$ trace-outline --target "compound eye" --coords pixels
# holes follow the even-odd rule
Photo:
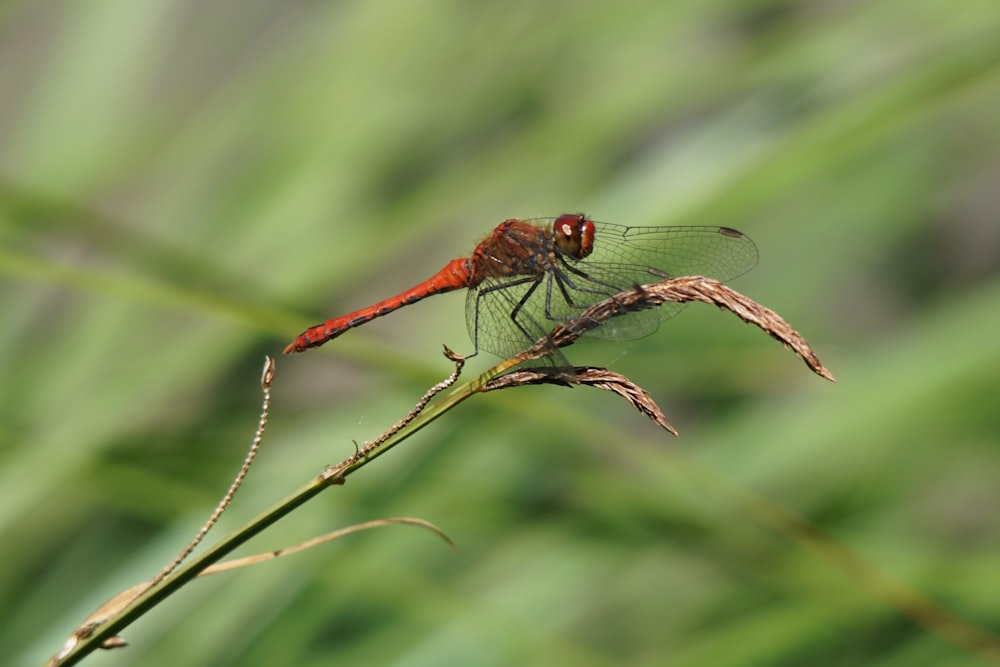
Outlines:
[[[558,217],[553,224],[553,230],[554,242],[561,252],[575,259],[582,259],[589,255],[593,249],[594,223],[582,214],[565,214]]]

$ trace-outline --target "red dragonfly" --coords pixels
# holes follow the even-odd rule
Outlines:
[[[757,249],[753,242],[738,230],[714,226],[634,227],[595,222],[581,214],[566,214],[554,219],[508,219],[496,227],[468,256],[453,260],[425,281],[397,295],[373,305],[308,328],[283,350],[286,354],[317,346],[374,319],[435,294],[467,288],[466,320],[477,353],[481,348],[505,358],[513,356],[547,334],[554,326],[576,317],[587,307],[637,285],[679,276],[700,275],[725,281],[749,271],[757,263]],[[607,340],[630,340],[655,332],[660,322],[679,313],[686,304],[668,303],[656,308],[612,318],[586,335]]]

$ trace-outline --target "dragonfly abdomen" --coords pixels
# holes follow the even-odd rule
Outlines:
[[[364,324],[372,320],[433,295],[469,287],[471,276],[468,257],[453,260],[427,280],[401,293],[370,306],[316,325],[307,329],[283,350],[288,354],[319,346],[353,328]]]

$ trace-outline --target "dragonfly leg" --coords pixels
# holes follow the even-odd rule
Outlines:
[[[526,331],[517,318],[518,315],[525,304],[540,284],[542,279],[541,276],[536,276],[534,280],[533,284],[529,287],[510,313],[511,318],[522,332],[526,334],[527,338],[534,343],[534,337],[530,332]]]
[[[585,279],[591,286],[583,283],[579,284],[563,271],[556,269],[547,275],[545,306],[546,317],[554,321],[563,321],[571,319],[571,315],[559,316],[552,311],[552,283],[555,282],[564,302],[572,308],[580,310],[586,308],[589,304],[579,304],[573,298],[569,289],[582,293],[608,298],[622,290],[617,286],[602,282],[562,260],[562,265],[568,272]],[[598,289],[593,286],[600,286],[608,289]],[[593,300],[588,298],[588,302]]]
[[[552,273],[560,280],[560,287],[565,295],[565,289],[562,284],[563,282],[571,288],[578,291],[600,295],[605,297],[609,297],[622,291],[624,286],[604,282],[596,278],[584,271],[568,263],[561,257],[561,266],[568,272],[585,280],[592,285],[607,288],[608,291],[585,286],[579,286],[567,275],[561,271],[556,271]]]
[[[480,301],[483,297],[491,292],[502,289],[506,289],[527,283],[533,283],[517,303],[510,314],[510,318],[526,337],[526,342],[534,342],[539,332],[532,333],[526,330],[517,319],[517,315],[541,282],[541,276],[528,276],[519,279],[483,288],[477,293],[473,328],[474,334],[474,345],[477,353],[479,349],[479,323]]]

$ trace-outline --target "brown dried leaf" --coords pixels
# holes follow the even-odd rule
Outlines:
[[[587,385],[615,393],[624,398],[636,409],[644,414],[666,430],[676,436],[677,432],[651,397],[646,391],[623,375],[599,367],[576,367],[572,369],[575,376],[575,383]],[[536,367],[516,370],[487,382],[480,390],[484,392],[500,389],[532,384],[555,384],[565,386],[571,386],[565,369],[553,367]]]
[[[777,313],[715,280],[699,276],[687,276],[639,286],[598,303],[582,312],[579,317],[555,328],[548,338],[535,344],[526,354],[526,359],[543,354],[547,344],[562,347],[572,344],[582,335],[613,317],[640,310],[656,307],[666,302],[683,302],[699,301],[715,305],[731,312],[744,321],[757,326],[797,354],[817,374],[835,383],[835,378],[822,364],[805,339]]]

